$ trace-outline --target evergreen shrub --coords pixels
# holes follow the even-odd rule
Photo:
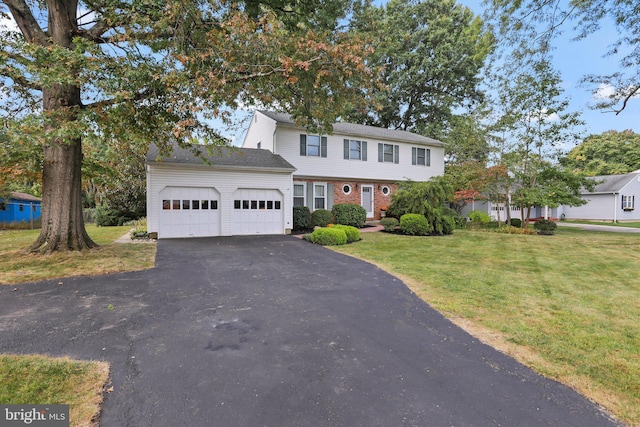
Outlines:
[[[366,219],[366,209],[360,205],[348,203],[335,204],[331,211],[337,224],[352,226],[357,228],[361,228],[364,226]]]
[[[319,228],[315,229],[313,233],[311,233],[310,238],[313,243],[323,245],[343,245],[347,243],[347,236],[344,230],[334,227],[329,228]]]
[[[334,222],[333,216],[330,210],[323,209],[318,209],[313,211],[311,215],[311,223],[313,227],[325,227],[329,224]]]
[[[418,214],[404,214],[400,219],[400,229],[404,234],[413,235],[418,235],[422,236],[431,234],[433,232],[433,228],[426,218],[422,215]]]

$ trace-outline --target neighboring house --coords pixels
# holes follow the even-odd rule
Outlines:
[[[41,199],[25,193],[17,192],[11,192],[9,200],[4,200],[0,199],[0,223],[4,223],[6,224],[20,222],[31,222],[39,219],[41,215]]]
[[[213,155],[205,155],[210,164],[206,163],[190,150],[175,146],[171,157],[159,159],[158,148],[153,144],[146,156],[147,200],[147,230],[151,233],[158,233],[158,238],[218,236],[260,234],[283,234],[292,228],[292,174],[295,168],[281,157],[266,150],[251,150],[239,148],[218,148]],[[196,146],[201,152],[206,153],[202,146]]]
[[[388,206],[397,182],[405,180],[424,181],[444,173],[444,144],[439,141],[409,132],[347,123],[335,123],[331,135],[310,134],[302,127],[296,125],[289,115],[265,111],[255,111],[244,140],[242,148],[262,148],[280,155],[296,168],[293,177],[293,206],[306,206],[312,211],[318,209],[330,209],[336,203],[352,203],[361,205],[366,209],[368,219],[380,219],[382,208]]]
[[[618,175],[596,176],[592,178],[598,183],[593,191],[582,191],[582,198],[588,202],[584,205],[575,207],[563,206],[559,208],[560,217],[571,219],[605,220],[610,221],[640,221],[640,207],[635,207],[636,195],[640,199],[640,170],[630,174]]]
[[[587,203],[583,205],[574,207],[563,205],[556,208],[533,206],[530,216],[532,220],[543,218],[548,219],[576,219],[618,221],[640,221],[640,208],[636,210],[635,197],[640,195],[640,170],[629,174],[621,175],[596,176],[590,178],[598,182],[593,191],[583,190],[581,196]],[[507,218],[506,205],[485,201],[475,200],[469,202],[462,211],[462,216],[468,216],[469,212],[477,210],[487,213],[496,221],[499,217],[502,222]],[[520,208],[512,205],[510,214],[512,218],[521,218]]]

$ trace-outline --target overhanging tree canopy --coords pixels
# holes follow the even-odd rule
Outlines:
[[[0,32],[0,88],[2,92],[0,115],[5,124],[12,145],[42,151],[43,210],[41,235],[30,249],[42,253],[60,250],[79,250],[95,246],[85,231],[82,216],[81,189],[82,141],[89,135],[110,144],[146,145],[153,140],[166,152],[170,137],[184,143],[195,133],[214,138],[216,133],[206,125],[208,119],[225,117],[224,109],[243,104],[275,105],[291,113],[300,124],[326,129],[344,109],[362,102],[361,90],[371,84],[371,75],[363,59],[371,50],[369,42],[343,25],[350,4],[333,0],[314,2],[252,1],[236,3],[223,0],[193,1],[104,1],[50,0],[35,3],[22,0],[3,0],[0,7],[3,20],[13,19],[20,30]],[[310,10],[312,5],[314,14],[302,14],[298,11]]]

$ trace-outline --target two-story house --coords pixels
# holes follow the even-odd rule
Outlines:
[[[296,126],[290,115],[265,111],[256,111],[246,134],[242,147],[266,149],[283,157],[297,169],[293,174],[293,206],[306,206],[312,211],[316,209],[330,209],[336,203],[357,203],[366,208],[368,219],[379,219],[383,208],[389,205],[391,195],[396,188],[396,183],[403,180],[424,181],[444,173],[444,144],[439,141],[409,132],[348,123],[334,123],[332,135],[309,134],[304,128]]]
[[[444,172],[444,148],[442,142],[408,132],[346,123],[335,123],[331,135],[311,134],[294,123],[287,114],[257,111],[252,118],[242,148],[220,148],[213,153],[204,155],[205,160],[193,154],[192,150],[175,147],[172,156],[161,158],[154,144],[147,155],[147,228],[150,233],[158,233],[158,238],[269,234],[285,234],[291,230],[293,222],[293,206],[307,206],[310,210],[331,208],[335,203],[356,203],[365,207],[369,219],[379,219],[381,208],[388,206],[397,182],[404,180],[425,181]],[[203,146],[194,146],[196,150],[207,153]]]

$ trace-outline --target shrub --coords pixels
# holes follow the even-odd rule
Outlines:
[[[325,227],[329,224],[334,222],[332,213],[328,210],[322,209],[316,209],[311,215],[311,223],[313,227]]]
[[[481,224],[488,223],[491,221],[491,217],[486,213],[481,211],[477,211],[473,210],[475,211],[471,211],[468,215],[472,223],[477,224]]]
[[[554,222],[549,220],[537,220],[534,224],[534,228],[539,235],[553,235],[558,225]]]
[[[433,227],[429,223],[427,219],[423,215],[417,214],[404,214],[400,219],[400,227],[401,231],[405,234],[412,235],[428,235],[433,232]]]
[[[453,222],[454,228],[461,229],[466,227],[466,218],[463,217],[453,209],[446,207],[442,209],[442,213],[444,217],[450,217]],[[451,234],[450,232],[445,234]]]
[[[345,232],[347,239],[347,243],[350,243],[361,240],[360,230],[357,228],[352,226],[339,224],[336,224],[331,228],[343,230]]]
[[[366,219],[366,209],[360,205],[347,203],[343,203],[334,205],[331,211],[337,224],[352,226],[357,228],[361,228],[364,226]]]
[[[507,225],[498,228],[498,229],[494,230],[499,233],[508,234],[530,235],[535,234],[535,231],[527,228],[514,227],[514,226]]]
[[[513,227],[520,228],[522,227],[522,223],[521,219],[515,218],[511,218],[510,221],[510,225]]]
[[[311,213],[307,206],[293,206],[293,230],[298,231],[311,229]]]
[[[310,236],[312,242],[316,244],[325,245],[343,245],[347,243],[347,236],[344,230],[334,227],[329,228],[317,228]]]
[[[396,218],[392,218],[388,217],[380,220],[380,225],[382,225],[387,232],[391,232],[395,231],[396,226],[400,223],[399,222]]]

